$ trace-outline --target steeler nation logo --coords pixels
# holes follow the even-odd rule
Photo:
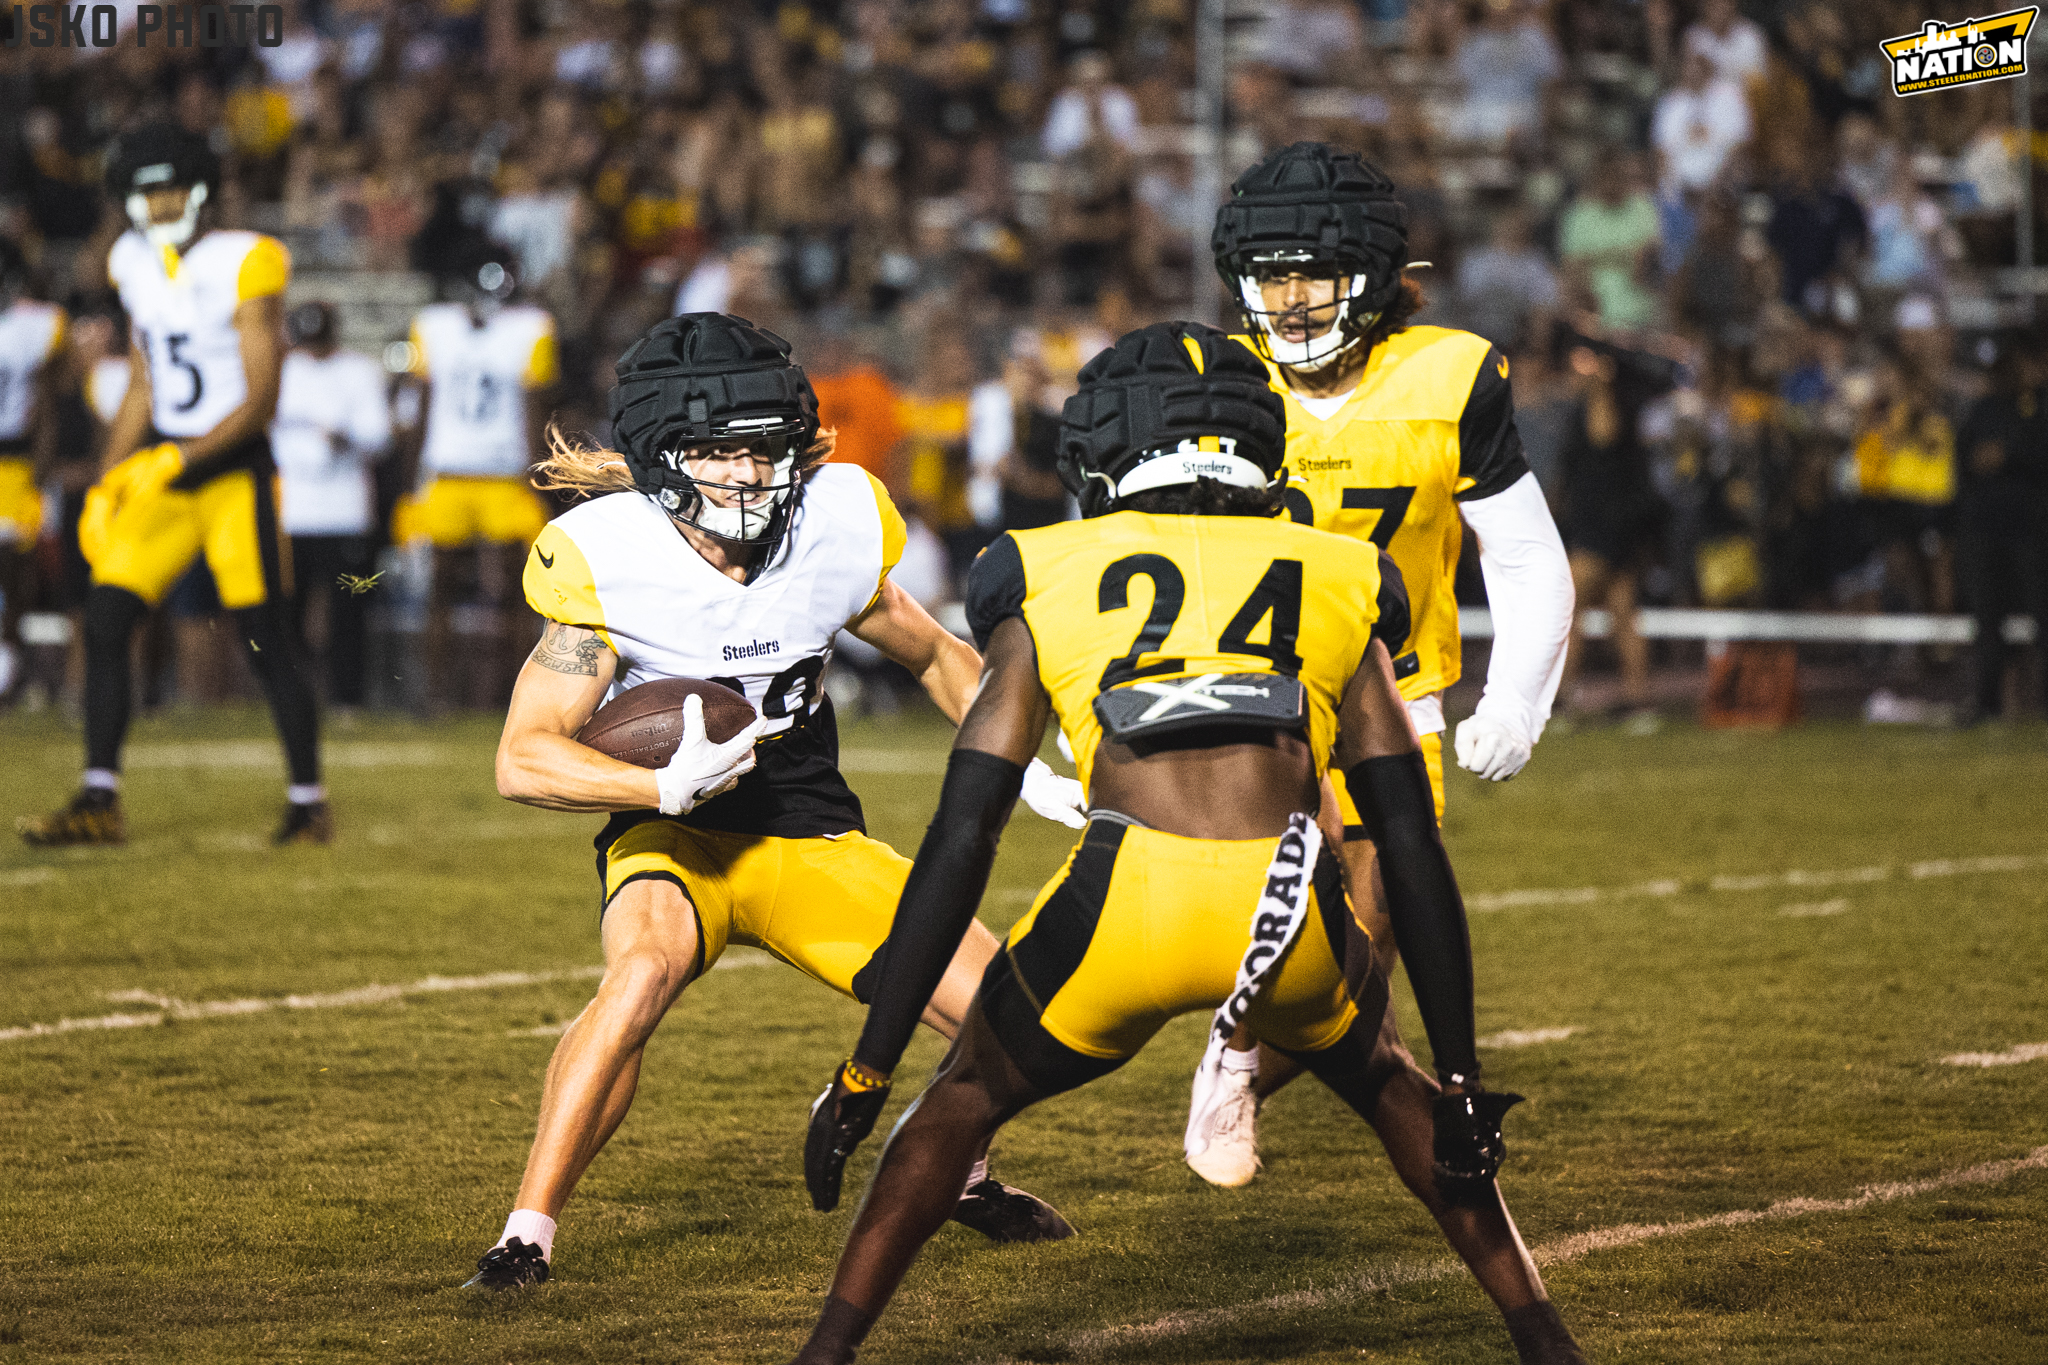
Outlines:
[[[1881,43],[1891,64],[1894,92],[1901,97],[1979,82],[2001,80],[2025,73],[2027,36],[2040,10],[2036,6],[1949,24],[1929,19],[1919,33],[1904,35]]]

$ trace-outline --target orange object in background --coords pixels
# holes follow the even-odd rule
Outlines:
[[[1796,647],[1789,643],[1735,642],[1710,662],[1707,687],[1702,702],[1702,724],[1709,728],[1783,728],[1801,719]]]
[[[891,483],[890,454],[904,433],[897,416],[898,393],[879,369],[864,363],[849,371],[810,376],[818,398],[821,425],[837,431],[834,459],[859,465],[885,483]]]

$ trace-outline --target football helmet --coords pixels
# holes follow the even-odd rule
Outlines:
[[[0,311],[27,293],[30,273],[27,258],[12,238],[0,237]]]
[[[1265,157],[1234,181],[1230,199],[1218,208],[1211,242],[1216,268],[1233,295],[1254,345],[1269,359],[1295,370],[1314,371],[1326,367],[1361,341],[1398,293],[1407,257],[1407,214],[1387,176],[1357,155],[1314,142],[1298,142]],[[1296,273],[1337,282],[1337,318],[1327,332],[1292,343],[1281,336],[1261,294],[1260,282]]]
[[[220,160],[206,137],[171,124],[152,123],[120,137],[108,158],[106,185],[111,197],[122,203],[131,225],[154,247],[182,248],[194,236],[200,212],[218,184],[221,171]],[[151,221],[146,195],[153,190],[179,187],[187,189],[185,206],[177,220],[159,224]]]
[[[466,305],[476,317],[488,320],[510,302],[517,286],[513,253],[489,239],[479,238],[456,253],[449,269],[439,282],[441,296],[448,301]]]
[[[792,361],[790,343],[743,318],[717,313],[689,313],[657,323],[622,356],[608,404],[614,435],[637,487],[675,518],[728,542],[774,544],[786,533],[801,497],[804,474],[823,454],[815,447],[820,425],[816,395],[802,369]],[[714,447],[743,447],[772,463],[770,481],[759,485],[724,484],[691,476],[687,460]]]
[[[1125,335],[1081,369],[1078,392],[1063,407],[1057,470],[1064,486],[1078,499],[1084,516],[1104,515],[1134,493],[1207,479],[1238,487],[1267,490],[1285,479],[1285,409],[1257,358],[1219,329],[1192,322],[1157,323]]]

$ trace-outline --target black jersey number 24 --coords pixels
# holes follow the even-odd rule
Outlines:
[[[1128,608],[1130,581],[1141,575],[1151,579],[1154,591],[1149,613],[1129,652],[1106,665],[1098,686],[1103,691],[1141,677],[1175,673],[1185,668],[1184,658],[1161,658],[1140,667],[1138,659],[1163,647],[1185,603],[1186,581],[1178,566],[1165,556],[1150,553],[1125,556],[1106,567],[1098,589],[1098,612]],[[1297,559],[1275,559],[1218,637],[1218,652],[1268,658],[1281,676],[1295,677],[1303,663],[1295,648],[1299,634],[1303,587],[1303,564]],[[1270,615],[1271,623],[1267,643],[1252,642],[1248,636]]]

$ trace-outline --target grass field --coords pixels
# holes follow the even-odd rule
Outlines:
[[[492,724],[374,724],[334,740],[330,776],[343,834],[333,849],[268,850],[280,776],[263,717],[253,713],[141,723],[130,759],[130,847],[48,854],[0,844],[0,1360],[786,1361],[806,1333],[852,1212],[809,1213],[799,1166],[805,1107],[859,1028],[857,1007],[746,951],[690,989],[651,1044],[637,1107],[564,1216],[550,1285],[488,1300],[456,1288],[497,1232],[518,1179],[554,1034],[588,999],[597,950],[589,820],[511,807],[491,789]],[[2048,1361],[2048,1059],[1979,1068],[1940,1059],[2048,1042],[2048,743],[2039,728],[1945,735],[1818,725],[1784,735],[1588,732],[1548,741],[1523,777],[1497,789],[1453,773],[1447,837],[1472,904],[1481,1033],[1551,1034],[1486,1052],[1490,1081],[1532,1097],[1511,1117],[1505,1189],[1567,1318],[1597,1361]],[[1203,1020],[1188,1016],[1115,1077],[1026,1114],[998,1141],[997,1171],[1059,1204],[1083,1235],[1052,1247],[994,1249],[959,1227],[940,1234],[863,1355],[879,1361],[1509,1361],[1506,1333],[1355,1119],[1310,1083],[1268,1105],[1263,1178],[1245,1192],[1212,1191],[1179,1162],[1179,1130]],[[944,727],[912,720],[847,727],[848,766],[876,834],[913,849],[935,799]],[[54,720],[0,717],[0,817],[54,805],[76,777],[77,740]],[[1005,928],[1064,852],[1066,833],[1024,812],[1013,822],[983,915]],[[904,1067],[922,1076],[939,1056],[927,1034]]]

